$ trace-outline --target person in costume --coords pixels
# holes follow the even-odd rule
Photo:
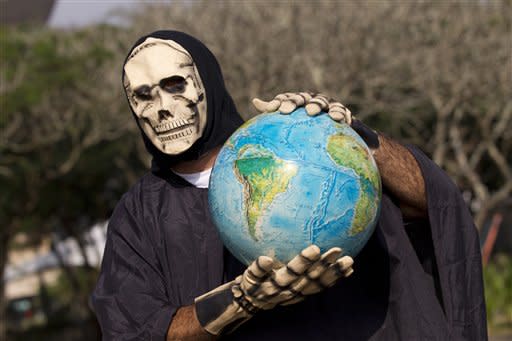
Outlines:
[[[139,39],[130,51],[124,65],[123,82],[130,105],[148,151],[153,157],[151,171],[146,174],[121,198],[110,219],[105,252],[100,275],[91,301],[106,340],[207,340],[219,338],[229,340],[410,340],[425,339],[448,340],[457,339],[482,340],[487,338],[479,239],[470,214],[457,188],[444,172],[415,147],[402,145],[374,131],[352,116],[348,108],[323,96],[306,93],[288,93],[279,95],[269,102],[254,100],[255,107],[262,112],[278,110],[284,114],[291,112],[298,106],[305,106],[310,116],[325,111],[334,119],[348,123],[358,132],[372,150],[380,172],[384,189],[380,218],[375,233],[355,260],[356,272],[352,268],[353,260],[336,247],[323,254],[312,244],[286,265],[278,266],[272,258],[261,256],[248,267],[243,266],[223,246],[209,215],[207,195],[209,175],[220,147],[243,122],[225,86],[220,67],[209,49],[195,38],[178,31],[157,31]]]

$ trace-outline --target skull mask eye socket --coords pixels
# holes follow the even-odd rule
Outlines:
[[[162,79],[159,83],[160,88],[167,92],[172,94],[176,94],[183,93],[185,90],[187,84],[186,79],[180,76],[173,76],[166,78]]]
[[[180,94],[184,92],[186,88],[187,83],[186,79],[180,76],[172,76],[163,79],[159,82],[158,86],[165,91],[172,94]],[[144,85],[134,90],[134,94],[137,99],[144,101],[148,101],[152,99],[151,91],[156,85],[152,86]]]
[[[151,92],[152,88],[146,85],[144,85],[134,90],[134,94],[136,98],[140,100],[145,101],[151,100],[152,96],[151,97]]]

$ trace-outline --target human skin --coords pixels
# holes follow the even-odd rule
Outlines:
[[[425,183],[420,169],[414,156],[409,152],[407,148],[389,138],[379,134],[379,147],[374,150],[374,156],[379,170],[383,185],[399,202],[400,208],[404,217],[411,218],[427,217],[427,204],[425,187]]]
[[[216,340],[216,337],[208,333],[202,328],[197,319],[194,305],[180,307],[174,317],[169,327],[167,335],[167,341],[207,341]]]

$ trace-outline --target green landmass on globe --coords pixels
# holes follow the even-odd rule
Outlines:
[[[247,145],[240,150],[239,157],[234,163],[235,173],[244,187],[243,193],[250,236],[257,242],[257,223],[260,216],[268,207],[279,193],[285,192],[289,184],[291,179],[297,172],[297,167],[291,163],[279,159],[272,153],[260,147],[251,145]]]
[[[371,220],[375,215],[378,208],[378,201],[379,197],[375,194],[379,192],[380,182],[377,173],[370,168],[371,163],[369,162],[370,156],[368,150],[362,147],[353,137],[340,134],[329,137],[326,149],[329,155],[335,163],[343,167],[352,168],[358,177],[361,189],[355,208],[355,214],[350,232],[351,236],[361,232],[367,227],[367,222]]]

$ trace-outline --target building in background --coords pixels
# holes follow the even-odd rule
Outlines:
[[[23,330],[36,325],[41,325],[47,323],[47,317],[41,300],[44,300],[44,293],[47,287],[56,284],[64,268],[80,268],[86,266],[99,269],[103,254],[106,241],[107,221],[95,225],[80,235],[81,243],[71,237],[61,239],[55,234],[48,236],[37,246],[10,249],[8,253],[8,261],[2,278],[5,286],[5,297],[7,301],[7,315],[9,328],[13,330]],[[19,233],[16,237],[14,243],[25,245],[24,239],[28,237],[23,233]]]
[[[0,3],[0,22],[2,25],[25,24],[42,24],[47,23],[49,17],[56,2],[56,0],[2,0]]]

